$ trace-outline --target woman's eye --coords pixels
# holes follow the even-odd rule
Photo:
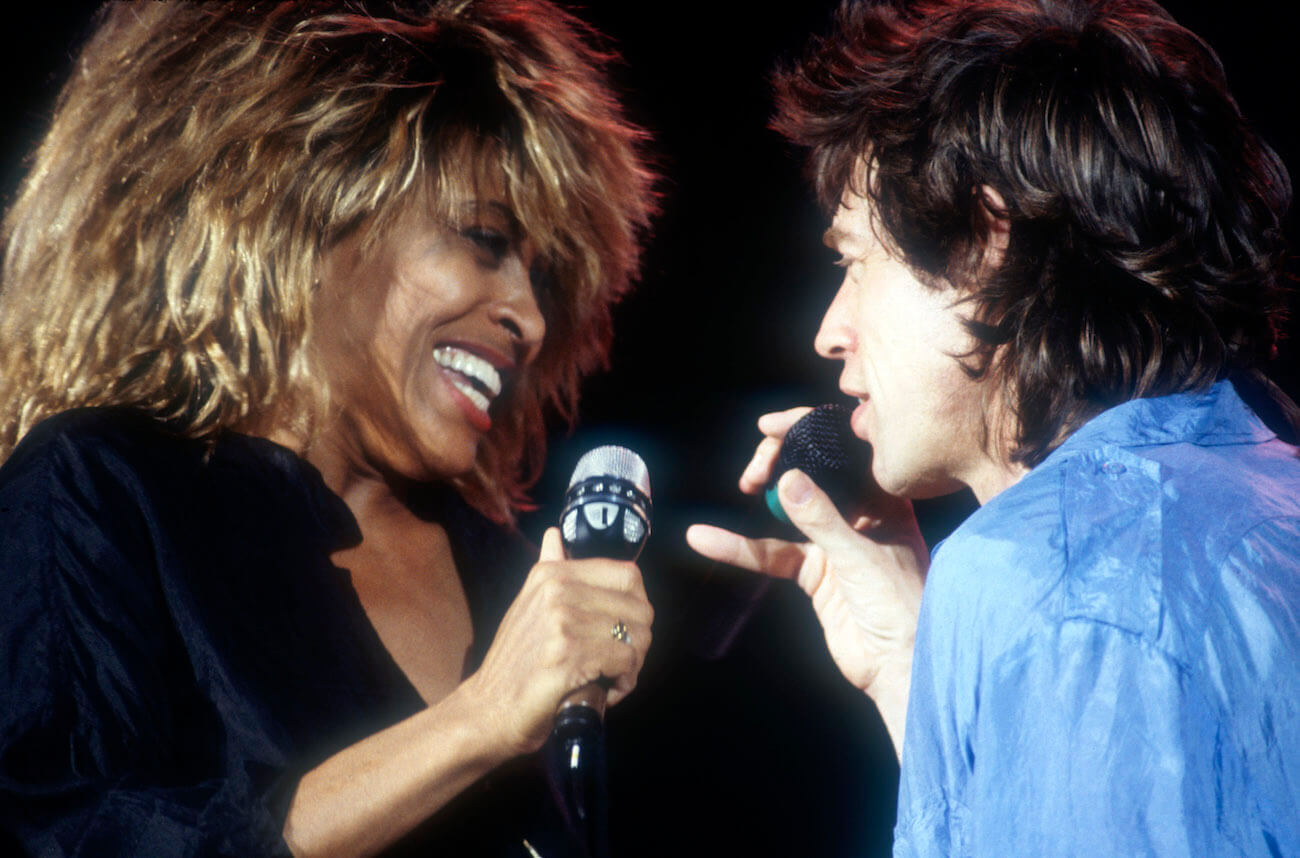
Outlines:
[[[492,265],[500,264],[511,250],[511,239],[503,233],[494,229],[483,227],[469,227],[461,231],[462,236],[469,240],[474,246],[484,251],[490,256]]]
[[[535,298],[539,305],[548,305],[552,298],[555,284],[553,271],[550,267],[538,261],[529,266],[529,279]]]

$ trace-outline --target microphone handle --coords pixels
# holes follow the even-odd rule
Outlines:
[[[609,858],[606,743],[603,718],[610,681],[603,678],[570,692],[560,703],[552,732],[544,749],[546,768],[572,837],[580,844],[585,858]],[[648,483],[643,487],[608,474],[575,481],[566,494],[566,510],[561,514],[565,553],[571,559],[602,558],[635,561],[649,532]]]
[[[599,680],[583,686],[571,692],[563,698],[557,709],[557,717],[562,716],[565,710],[576,706],[588,708],[595,712],[596,716],[603,719],[605,712],[608,686]]]
[[[606,743],[604,721],[609,681],[602,678],[578,688],[566,695],[558,706],[553,729],[544,748],[546,767],[556,798],[572,836],[581,846],[583,858],[608,858],[608,808]],[[566,545],[566,556],[577,559],[599,555],[587,545]]]
[[[558,709],[552,732],[545,746],[546,766],[556,798],[572,836],[581,846],[584,858],[609,858],[608,837],[607,765],[604,716],[607,687],[601,682],[592,682],[568,694]]]

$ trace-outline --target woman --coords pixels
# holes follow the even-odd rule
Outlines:
[[[51,128],[6,223],[0,329],[0,596],[6,605],[0,645],[0,819],[23,848],[40,855],[367,855],[430,834],[478,855],[448,825],[473,814],[461,805],[511,794],[489,774],[542,744],[561,698],[604,675],[614,704],[632,689],[649,641],[651,613],[635,566],[599,560],[566,562],[552,530],[521,587],[511,570],[529,567],[512,519],[540,465],[547,411],[572,419],[580,377],[605,359],[612,304],[628,286],[651,205],[637,131],[621,119],[590,32],[545,0],[463,0],[427,3],[109,4],[60,97]],[[490,836],[527,855],[530,820],[493,808]]]

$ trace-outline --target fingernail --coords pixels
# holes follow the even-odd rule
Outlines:
[[[798,506],[805,504],[812,495],[813,483],[803,472],[795,470],[784,480],[782,489],[783,501]]]

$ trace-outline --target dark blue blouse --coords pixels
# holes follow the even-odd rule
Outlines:
[[[380,642],[352,588],[349,574],[330,563],[331,552],[361,539],[356,521],[314,468],[285,448],[260,438],[229,434],[212,444],[179,438],[148,418],[125,410],[68,411],[31,431],[0,470],[0,845],[42,855],[258,856],[288,854],[279,832],[299,776],[341,748],[417,712],[424,703]],[[528,567],[531,553],[521,538],[476,514],[451,490],[431,489],[412,506],[447,529],[474,620],[476,666]],[[525,759],[473,789],[394,851],[421,849],[433,841],[472,854],[527,855],[521,840],[546,841],[533,827],[551,821]]]

